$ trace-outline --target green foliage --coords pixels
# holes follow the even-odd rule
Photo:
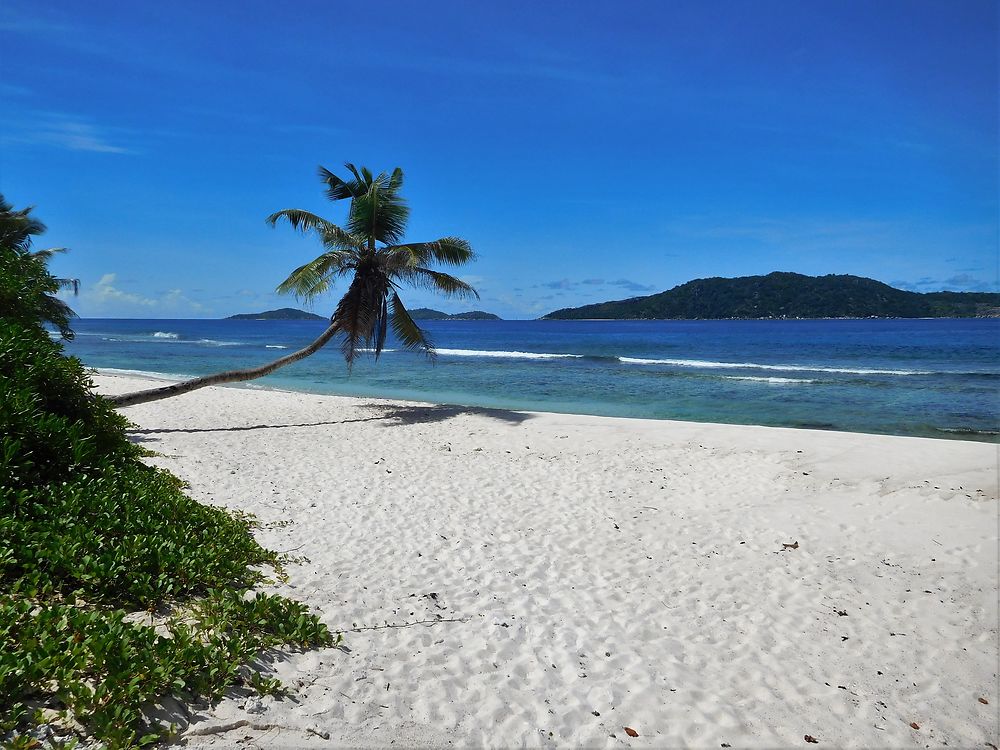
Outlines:
[[[764,276],[698,279],[658,294],[559,310],[546,315],[546,319],[724,319],[729,318],[948,317],[970,317],[987,313],[986,307],[1000,308],[1000,294],[943,292],[923,294],[896,289],[872,279],[847,275],[811,277],[793,273],[775,272]]]
[[[264,550],[249,536],[247,522],[186,497],[174,476],[139,462],[137,449],[124,435],[125,422],[104,400],[89,395],[90,382],[78,360],[61,357],[58,344],[38,329],[25,329],[3,322],[0,326],[0,422],[4,427],[0,446],[0,581],[17,593],[31,597],[47,596],[76,597],[89,601],[143,609],[167,597],[196,595],[221,580],[248,587],[261,578],[249,566],[277,563],[275,555]]]
[[[170,694],[180,699],[219,698],[228,686],[242,681],[243,664],[259,655],[263,649],[284,644],[307,646],[331,643],[330,633],[298,604],[277,596],[260,596],[247,600],[229,590],[213,590],[185,617],[176,616],[165,623],[162,634],[150,626],[129,621],[124,610],[100,610],[53,602],[39,604],[0,595],[0,716],[0,732],[24,725],[29,717],[26,699],[63,706],[79,721],[84,722],[95,736],[113,747],[147,744],[162,739],[164,727],[144,726],[143,708]],[[283,695],[281,682],[250,671],[249,685],[260,694]]]
[[[984,292],[956,292],[942,291],[925,293],[921,294],[930,306],[930,316],[935,317],[1000,317],[1000,294]]]
[[[28,327],[3,319],[0,323],[0,422],[4,427],[0,440],[0,475],[4,490],[32,488],[54,476],[60,476],[92,465],[97,457],[115,457],[123,462],[138,455],[138,450],[127,438],[124,431],[129,423],[106,402],[89,394],[93,383],[78,359],[63,357],[60,346],[38,327]]]
[[[31,208],[16,210],[0,194],[0,318],[28,325],[47,323],[57,327],[64,338],[73,338],[69,320],[75,315],[68,306],[54,295],[65,284],[48,273],[47,262],[58,249],[31,252],[32,238],[45,232],[45,225],[31,214]]]
[[[246,667],[264,650],[281,645],[308,647],[333,643],[330,631],[302,605],[282,597],[251,593],[250,588],[264,580],[262,569],[280,570],[278,557],[255,542],[249,517],[198,503],[184,494],[182,482],[167,472],[141,463],[142,451],[126,438],[127,422],[96,394],[80,361],[63,356],[60,346],[25,313],[0,319],[0,745],[32,748],[31,727],[54,719],[36,707],[62,711],[111,747],[128,747],[160,741],[164,730],[146,721],[144,712],[165,696],[218,698],[228,686],[246,682],[260,692],[281,695],[281,684]],[[143,612],[158,613],[158,628],[135,621]]]

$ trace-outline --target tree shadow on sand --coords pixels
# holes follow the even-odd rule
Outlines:
[[[508,410],[444,404],[408,405],[368,403],[360,407],[376,413],[368,416],[338,420],[276,424],[262,424],[239,426],[200,428],[146,428],[129,430],[128,434],[134,442],[144,442],[150,439],[145,436],[175,433],[202,433],[233,432],[317,427],[355,423],[381,421],[391,426],[435,423],[464,415],[482,416],[516,426],[532,418],[534,414]]]
[[[377,419],[385,420],[391,425],[406,425],[438,422],[464,415],[482,416],[513,425],[518,425],[534,417],[531,413],[503,409],[441,404],[408,405],[369,403],[365,407],[382,413]]]

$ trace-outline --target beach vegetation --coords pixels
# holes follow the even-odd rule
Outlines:
[[[33,239],[46,231],[45,225],[32,214],[33,208],[15,209],[0,193],[0,245],[3,249],[0,259],[0,318],[31,325],[40,323],[54,326],[67,341],[73,337],[70,323],[75,314],[67,304],[55,295],[62,288],[78,289],[79,281],[75,279],[58,279],[48,272],[47,263],[55,254],[65,252],[64,248],[32,250]]]
[[[339,280],[347,285],[330,318],[330,324],[310,345],[264,365],[209,375],[174,384],[110,398],[118,406],[128,406],[186,393],[202,387],[259,378],[312,354],[339,335],[343,356],[349,366],[363,351],[379,358],[391,329],[402,348],[421,351],[434,358],[433,344],[407,309],[400,294],[402,287],[416,287],[459,298],[479,298],[472,285],[433,266],[461,266],[475,258],[470,244],[462,238],[450,236],[427,242],[403,242],[410,210],[401,192],[404,177],[401,168],[375,175],[367,168],[346,164],[350,177],[343,179],[321,166],[318,172],[328,200],[349,202],[347,217],[343,227],[303,209],[283,209],[266,218],[271,227],[283,222],[320,240],[323,253],[293,271],[276,290],[310,302],[330,292]]]
[[[41,737],[53,748],[80,736],[97,740],[109,747],[131,747],[160,741],[171,729],[150,719],[152,707],[217,698],[232,686],[279,695],[282,690],[273,678],[260,675],[259,657],[277,646],[308,647],[333,644],[332,634],[304,604],[255,590],[281,571],[282,558],[253,539],[253,518],[199,503],[185,494],[180,479],[143,461],[145,451],[127,438],[128,423],[107,400],[95,394],[88,372],[76,358],[67,357],[41,324],[69,323],[70,315],[55,319],[45,300],[59,286],[45,267],[46,257],[31,253],[30,244],[4,236],[0,251],[0,290],[22,289],[19,300],[6,299],[0,326],[0,746],[35,747]]]

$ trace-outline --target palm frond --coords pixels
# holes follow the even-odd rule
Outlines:
[[[370,238],[385,244],[398,244],[404,235],[409,216],[409,209],[404,198],[397,191],[388,189],[389,178],[385,177],[381,180],[373,180],[368,191],[364,195],[354,199],[346,228],[353,234]]]
[[[421,288],[464,299],[479,299],[479,294],[471,285],[452,275],[423,267],[403,268],[395,272],[394,276],[401,281],[417,288]]]
[[[65,341],[74,339],[74,333],[70,327],[70,321],[78,315],[64,302],[56,297],[49,295],[44,295],[38,302],[40,319],[51,323],[59,329],[60,335]]]
[[[359,173],[356,167],[351,163],[347,162],[344,166],[352,173],[356,181],[356,195],[359,195],[367,190],[368,185]]]
[[[30,251],[28,255],[46,265],[55,255],[68,252],[68,248],[62,247]],[[53,278],[54,283],[56,284],[58,289],[72,289],[74,295],[79,295],[80,280],[75,278]]]
[[[293,271],[276,289],[277,293],[292,294],[301,299],[310,300],[328,291],[336,277],[346,275],[357,268],[357,253],[345,250],[335,250],[323,254]]]
[[[407,243],[403,245],[390,246],[390,249],[402,250],[407,249],[411,252],[416,265],[425,265],[431,262],[436,262],[447,265],[462,265],[474,259],[475,254],[471,246],[466,240],[456,237],[445,237],[431,242]]]
[[[266,222],[273,227],[281,220],[287,221],[293,229],[305,232],[313,231],[317,234],[326,246],[332,249],[341,249],[354,248],[363,245],[363,240],[352,235],[340,227],[308,211],[297,209],[287,209],[277,212],[267,217]]]
[[[356,197],[358,194],[356,186],[346,182],[336,175],[321,165],[318,168],[318,173],[320,178],[327,186],[325,193],[330,200],[334,201]]]
[[[404,348],[412,350],[422,349],[430,359],[434,359],[436,355],[431,341],[426,334],[416,323],[406,309],[398,294],[394,292],[391,295],[391,305],[392,311],[390,320],[393,332]]]
[[[4,247],[18,250],[22,252],[27,252],[31,245],[33,236],[43,234],[46,230],[44,223],[29,215],[34,208],[30,206],[23,209],[17,210],[0,195],[0,247]]]
[[[396,167],[393,171],[388,183],[388,189],[392,191],[396,191],[400,190],[403,184],[403,177],[404,179],[403,171],[400,167]]]
[[[30,255],[46,263],[56,254],[68,252],[68,248],[62,247],[57,248],[47,248],[47,249],[31,251]]]
[[[338,323],[340,331],[344,334],[341,349],[348,366],[352,365],[357,356],[360,345],[371,329],[375,312],[365,303],[364,280],[356,276],[348,290],[338,303],[333,318]]]
[[[380,354],[384,344],[387,313],[386,300],[391,289],[388,278],[376,269],[359,269],[347,292],[338,304],[333,318],[339,325],[344,337],[341,347],[343,355],[349,366],[353,364],[363,344],[375,350],[376,357]]]
[[[365,243],[363,239],[349,233],[336,225],[327,223],[329,224],[320,232],[321,240],[325,246],[331,249],[347,249],[354,250],[363,247]]]
[[[311,212],[299,209],[285,209],[276,212],[268,216],[265,220],[272,227],[276,226],[280,219],[288,222],[294,230],[307,231],[323,229],[330,225],[330,222]]]
[[[291,225],[293,229],[304,231],[310,230],[331,225],[328,221],[311,212],[299,209],[285,209],[274,213],[267,217],[265,221],[274,228],[280,219],[286,220]]]

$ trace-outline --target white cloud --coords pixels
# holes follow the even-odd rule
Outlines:
[[[3,131],[0,135],[0,143],[8,146],[16,144],[50,146],[75,151],[110,154],[132,154],[134,150],[112,142],[107,133],[107,129],[100,128],[87,118],[63,113],[25,110],[9,116],[4,124]],[[124,128],[113,129],[118,136],[129,133]]]
[[[88,292],[84,292],[85,301],[102,306],[110,304],[123,304],[137,306],[156,307],[156,300],[131,293],[125,292],[115,287],[116,274],[110,273],[102,276],[96,285]]]
[[[103,137],[93,125],[81,121],[63,120],[51,123],[37,132],[36,137],[40,142],[46,142],[70,150],[121,154],[130,153],[129,149],[111,144]]]
[[[103,315],[117,316],[182,314],[203,313],[211,312],[209,308],[197,301],[187,297],[182,289],[176,288],[151,297],[119,288],[116,273],[107,273],[102,276],[96,284],[89,288],[86,284],[82,285],[78,303],[70,301],[71,306],[83,315],[99,317]]]
[[[158,304],[163,307],[172,308],[186,308],[196,312],[205,312],[209,309],[200,303],[186,297],[181,289],[172,289],[162,296]]]

